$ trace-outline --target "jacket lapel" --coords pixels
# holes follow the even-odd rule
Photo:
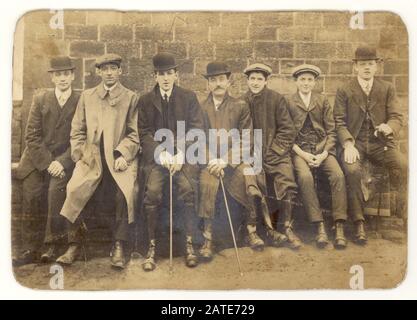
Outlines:
[[[364,98],[366,95],[362,89],[359,83],[357,78],[355,78],[352,82],[353,99],[354,99],[357,104],[362,110],[364,112],[366,112],[366,106],[365,108],[366,103],[364,100]]]
[[[369,96],[370,100],[368,108],[370,110],[374,109],[373,108],[377,103],[378,98],[380,94],[380,87],[381,89],[380,83],[375,77],[373,83]]]
[[[68,99],[62,108],[62,111],[61,111],[56,127],[60,126],[65,119],[66,119],[68,115],[72,114],[74,110],[76,107],[76,94],[73,89],[71,95]]]
[[[154,88],[152,98],[152,102],[153,104],[160,113],[162,113],[161,101],[159,93],[158,94],[159,87],[156,85]]]
[[[49,111],[53,116],[56,119],[60,116],[61,112],[61,108],[58,103],[58,101],[55,95],[55,92],[53,91],[48,91],[45,97],[44,106],[47,109],[43,112],[46,113]]]
[[[298,92],[294,93],[293,98],[294,101],[296,106],[308,112],[308,108],[305,105],[300,96],[299,92],[297,91]],[[311,105],[313,98],[313,96],[311,96],[310,102],[310,106]]]

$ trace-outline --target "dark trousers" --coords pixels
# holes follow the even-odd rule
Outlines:
[[[328,179],[330,185],[332,201],[332,208],[333,220],[346,220],[347,216],[347,204],[345,178],[343,172],[334,156],[329,154],[327,158],[324,160],[319,168],[310,168],[305,160],[297,155],[293,155],[293,162],[300,193],[304,207],[309,219],[313,223],[323,221],[323,216],[315,186],[315,179],[313,175],[313,170],[316,171],[315,174],[323,173]]]
[[[21,226],[21,246],[23,250],[38,250],[41,246],[42,242],[49,244],[54,243],[65,236],[66,232],[66,219],[59,214],[65,200],[66,194],[66,186],[72,174],[72,169],[65,171],[66,175],[62,178],[51,177],[46,171],[41,172],[37,170],[32,171],[29,175],[24,178],[22,184],[23,197],[22,208],[23,214]]]
[[[388,147],[384,152],[384,147],[382,143],[373,139],[367,143],[357,140],[354,145],[358,150],[360,154],[360,159],[353,164],[349,164],[344,161],[344,152],[341,153],[341,163],[346,176],[348,205],[348,212],[354,221],[364,220],[363,211],[364,213],[364,198],[361,185],[362,171],[363,161],[366,159],[373,163],[383,166],[389,172],[391,185],[398,190],[399,200],[404,206],[403,212],[406,212],[405,207],[407,196],[407,161],[405,156],[392,146]]]
[[[107,163],[104,156],[104,152],[103,143],[101,143],[101,149],[103,173],[102,178],[92,198],[88,202],[83,210],[80,217],[72,224],[68,222],[69,227],[68,242],[71,243],[79,243],[81,240],[81,232],[82,228],[80,226],[84,218],[90,214],[93,214],[99,210],[114,212],[114,223],[111,224],[112,233],[114,241],[128,241],[129,237],[129,228],[127,206],[126,200],[124,194],[117,184],[109,170]],[[105,209],[103,205],[107,205]],[[108,206],[110,203],[110,209]]]
[[[144,199],[144,210],[147,220],[149,241],[156,239],[156,231],[159,214],[162,206],[164,189],[169,185],[169,171],[164,167],[157,165],[152,170],[149,175],[147,182]],[[193,188],[183,171],[178,171],[173,177],[173,188],[176,189],[179,199],[183,201],[184,205],[184,212],[185,230],[187,236],[192,236],[194,230],[195,208],[195,197]]]

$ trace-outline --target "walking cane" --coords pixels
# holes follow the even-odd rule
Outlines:
[[[239,257],[238,250],[235,237],[233,226],[231,218],[231,215],[229,210],[228,203],[227,199],[223,182],[222,176],[220,173],[220,177],[219,175],[221,185],[227,213],[229,223],[233,240],[235,251],[236,257],[238,264],[239,271],[241,276],[243,276],[243,271],[242,273],[241,265]]]
[[[173,178],[173,174],[170,172],[169,184],[170,200],[170,246],[170,252],[169,271],[171,275],[173,271],[173,206],[172,187],[173,181],[172,183]]]

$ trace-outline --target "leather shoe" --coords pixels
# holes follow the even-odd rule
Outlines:
[[[367,239],[364,225],[364,221],[358,221],[356,224],[355,243],[357,243],[359,245],[364,245],[367,243]]]
[[[150,245],[148,250],[147,257],[143,263],[142,266],[143,270],[147,272],[152,271],[156,268],[155,257],[155,244],[151,242],[151,245]]]
[[[42,263],[48,263],[52,262],[55,258],[56,254],[56,246],[54,245],[49,245],[46,251],[41,255],[41,259],[40,259]]]
[[[64,265],[70,265],[78,258],[80,251],[79,245],[77,244],[71,244],[65,253],[59,257],[58,258],[56,261],[58,263]]]
[[[198,264],[198,259],[196,255],[195,254],[193,246],[191,241],[187,241],[186,248],[186,256],[185,258],[186,266],[190,268],[196,267]]]
[[[289,248],[290,248],[294,250],[298,250],[302,245],[302,243],[298,236],[294,233],[291,226],[286,226],[285,228],[285,232],[284,232],[288,239],[288,243],[287,241]]]
[[[14,267],[18,267],[24,265],[36,262],[36,257],[37,255],[35,251],[31,250],[25,250],[25,251],[21,253],[18,257],[14,257],[12,260],[12,264]]]
[[[329,241],[328,238],[325,228],[324,222],[319,222],[317,225],[317,231],[316,242],[316,246],[321,249],[326,247]]]
[[[125,256],[124,254],[123,243],[120,241],[115,241],[114,245],[110,254],[111,260],[111,266],[118,269],[124,269],[126,264]]]
[[[248,234],[248,242],[251,248],[256,251],[262,251],[264,248],[264,241],[260,238],[256,232],[252,232]]]
[[[284,245],[288,240],[287,236],[275,230],[271,229],[270,228],[267,232],[268,237],[271,239],[272,243],[272,245],[276,247],[280,247]]]
[[[205,239],[204,243],[199,252],[200,256],[203,260],[207,262],[212,260],[213,258],[213,248],[212,241],[208,239]]]
[[[337,221],[336,224],[335,228],[336,227],[334,244],[334,248],[339,250],[344,249],[345,249],[347,245],[347,241],[344,234],[344,223],[340,221]]]

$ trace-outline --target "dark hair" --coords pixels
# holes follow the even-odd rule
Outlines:
[[[165,72],[170,70],[174,70],[174,72],[177,72],[177,70],[178,72],[177,67],[169,69],[162,71],[158,70],[154,70],[154,72],[155,76],[158,72]]]
[[[260,73],[264,76],[265,80],[267,80],[269,75],[267,72],[260,70],[254,70],[250,71],[246,73],[248,79],[252,73]]]

